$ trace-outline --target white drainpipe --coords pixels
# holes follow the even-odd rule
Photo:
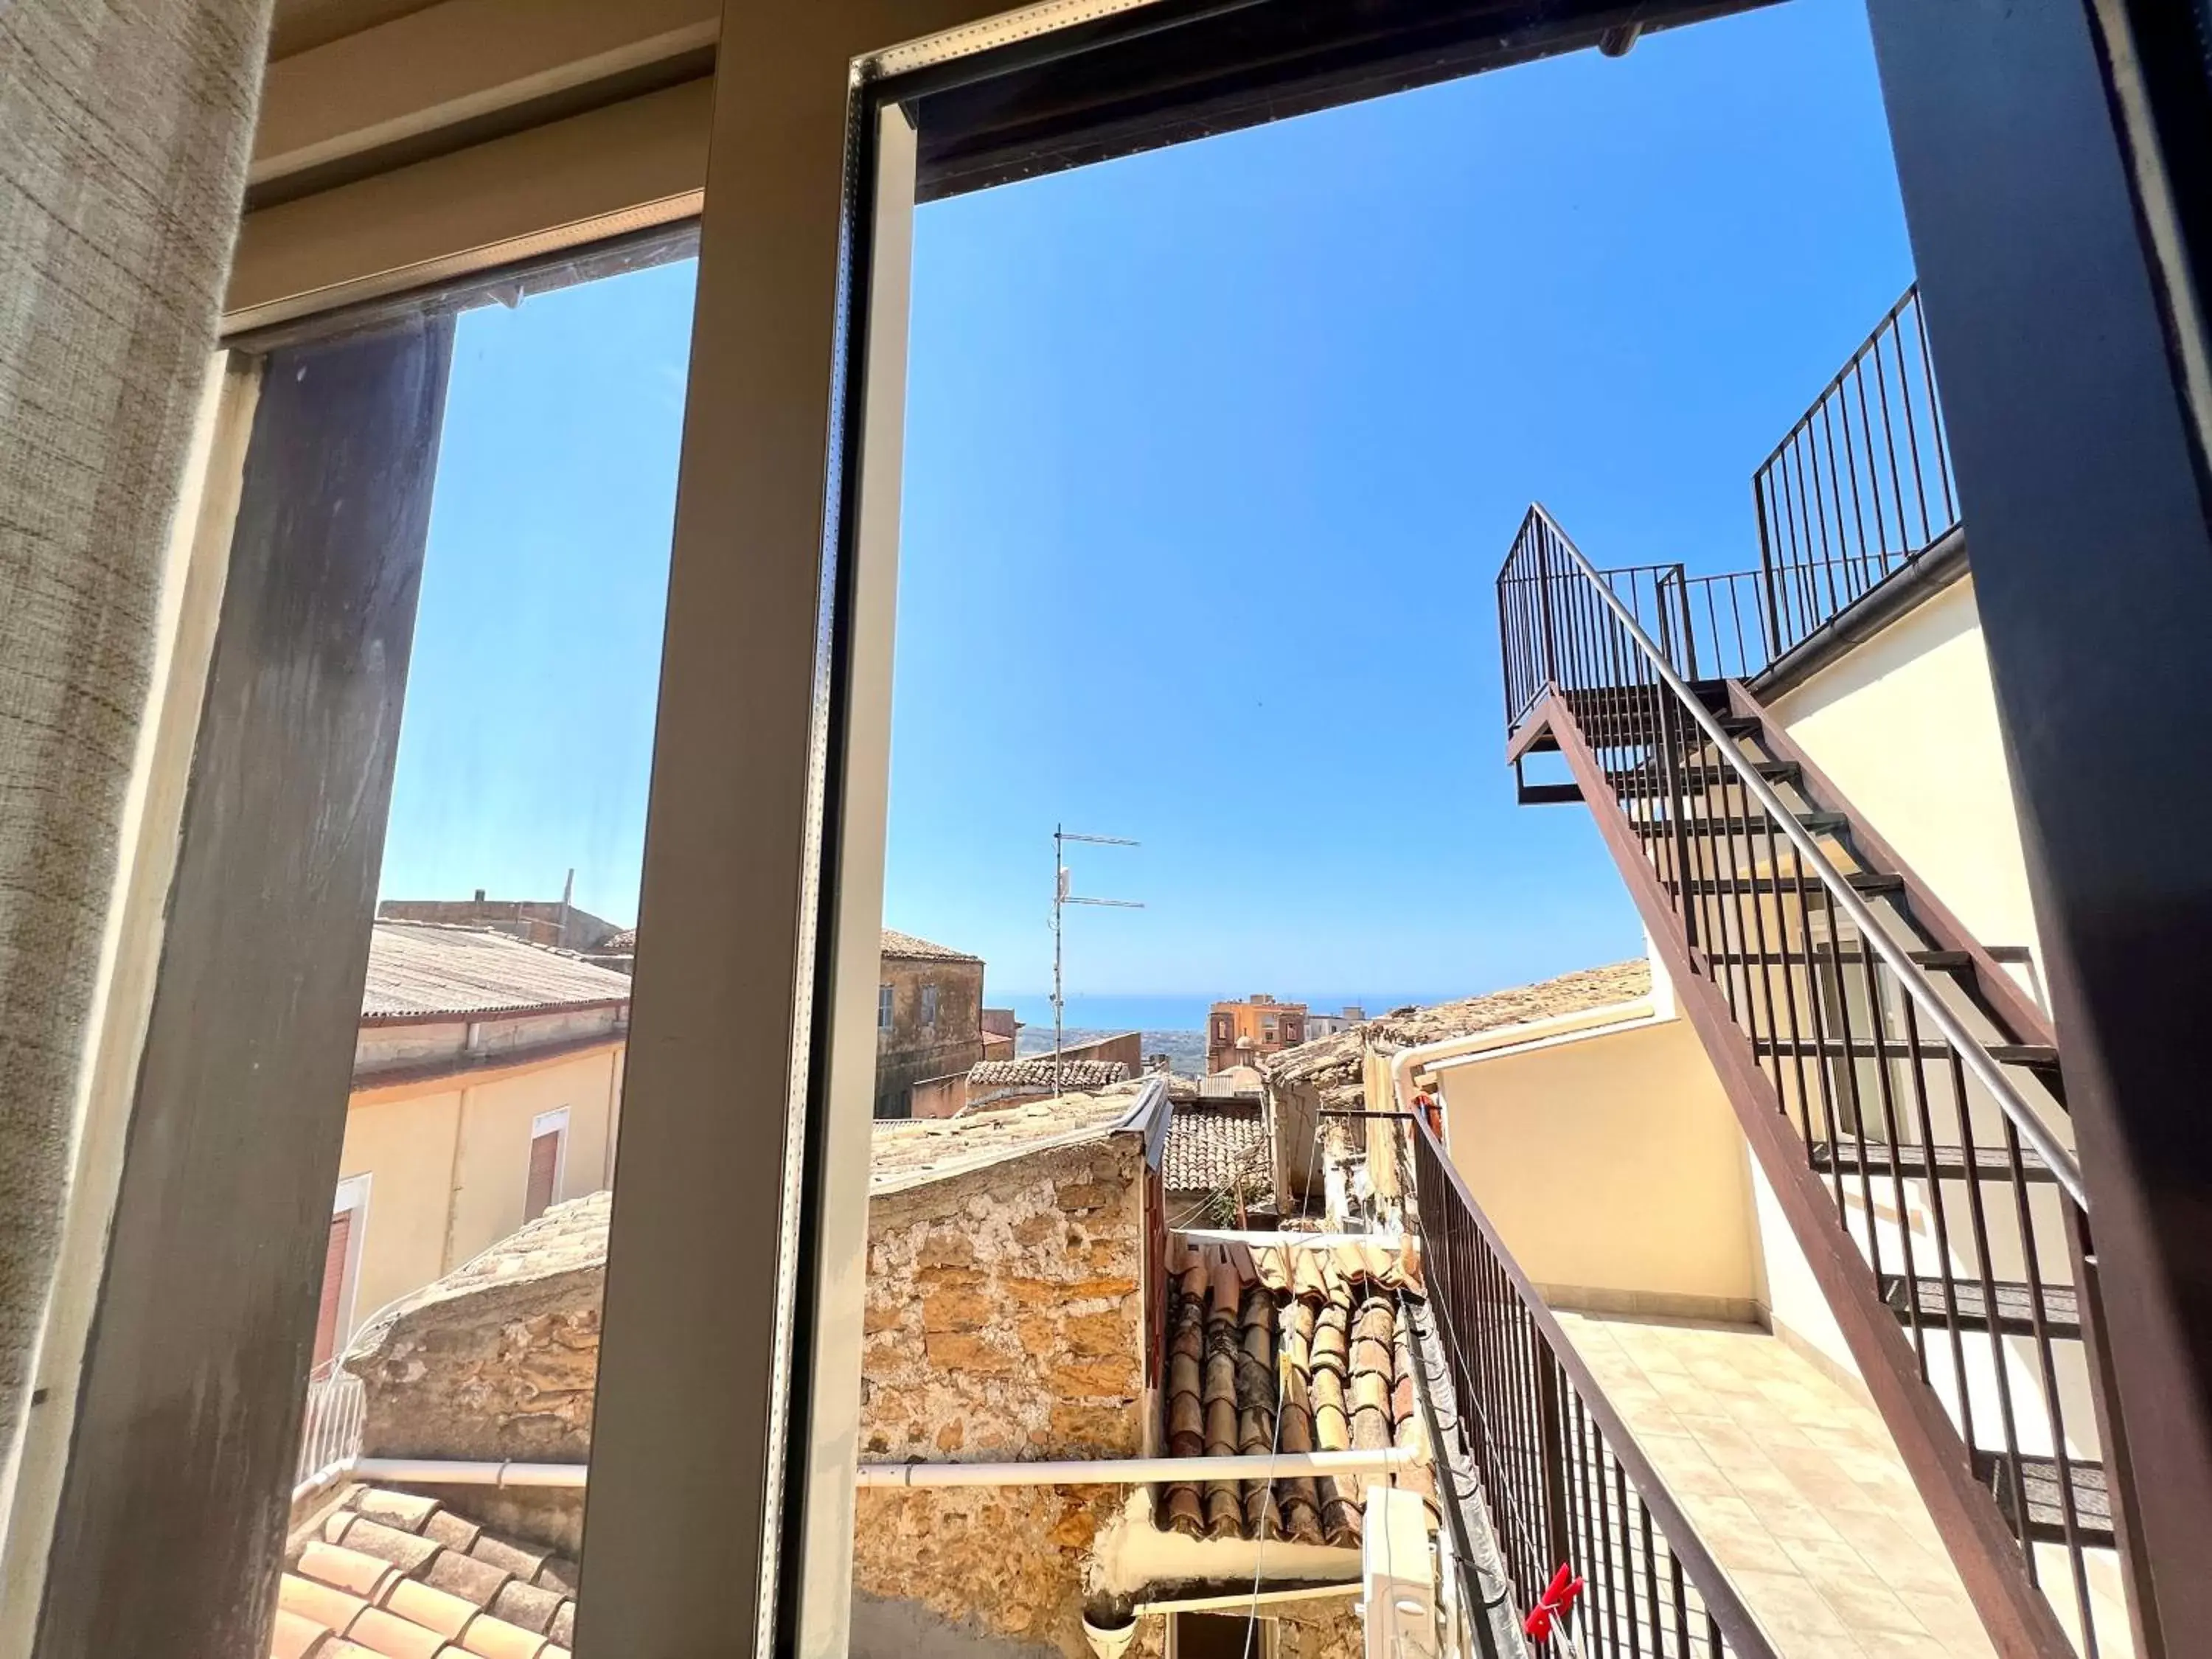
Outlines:
[[[1374,1449],[1263,1455],[986,1462],[893,1462],[861,1464],[854,1474],[857,1486],[908,1487],[1086,1485],[1137,1485],[1189,1480],[1244,1480],[1392,1471],[1417,1462],[1413,1449],[1395,1447]],[[322,1480],[345,1477],[436,1485],[479,1485],[497,1487],[582,1488],[586,1483],[588,1464],[359,1457],[326,1471]]]
[[[856,1471],[856,1485],[862,1486],[1048,1486],[1059,1485],[1135,1485],[1195,1480],[1259,1480],[1303,1475],[1387,1472],[1414,1464],[1418,1455],[1409,1447],[1369,1450],[1181,1457],[1126,1458],[1093,1461],[977,1462],[902,1462],[861,1464]]]
[[[1501,1054],[1631,1024],[1652,1023],[1660,1012],[1649,996],[1600,1007],[1488,1030],[1401,1050],[1389,1058],[1392,1097],[1389,1109],[1413,1110],[1413,1076],[1438,1062],[1494,1053]]]

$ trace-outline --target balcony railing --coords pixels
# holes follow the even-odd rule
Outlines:
[[[365,1420],[365,1396],[362,1379],[339,1368],[310,1380],[303,1416],[303,1429],[295,1474],[295,1491],[318,1485],[331,1474],[359,1455]]]
[[[1761,580],[1771,661],[1778,659],[1938,541],[1959,523],[1960,514],[1917,284],[1907,290],[1753,476],[1761,549]]]
[[[1911,564],[1957,527],[1960,520],[1916,287],[1906,291],[1753,477],[1762,556],[1759,570],[1692,576],[1681,562],[1617,567],[1597,576],[1657,642],[1675,670],[1688,680],[1754,679],[1883,582]],[[1571,659],[1580,661],[1603,641],[1566,637],[1563,586],[1583,579],[1535,544],[1517,547],[1498,584],[1509,732]]]
[[[1585,1658],[1680,1659],[1732,1654],[1771,1659],[1773,1650],[1659,1479],[1550,1310],[1509,1252],[1425,1122],[1411,1125],[1418,1223],[1431,1310],[1438,1320],[1453,1385],[1508,1570],[1525,1607],[1564,1564],[1588,1581],[1570,1632]]]

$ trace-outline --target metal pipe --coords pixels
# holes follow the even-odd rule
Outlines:
[[[583,1488],[586,1484],[588,1464],[368,1457],[353,1458],[338,1471],[368,1479],[441,1485],[478,1485],[502,1487]]]
[[[1392,1447],[1369,1450],[1062,1461],[892,1462],[860,1464],[854,1474],[857,1486],[946,1486],[1091,1485],[1138,1485],[1184,1480],[1258,1480],[1310,1475],[1392,1472],[1419,1462],[1413,1449]],[[581,1488],[586,1485],[588,1464],[368,1457],[359,1457],[336,1467],[327,1474],[435,1485],[478,1485],[504,1487]]]
[[[1419,1460],[1413,1449],[1392,1447],[1377,1449],[1180,1457],[1146,1457],[1080,1461],[896,1462],[860,1464],[854,1475],[857,1486],[949,1486],[1093,1485],[1137,1485],[1191,1480],[1261,1480],[1310,1475],[1388,1472],[1413,1465]]]
[[[1530,513],[1539,517],[1636,642],[1749,793],[1758,800],[1829,892],[1831,902],[1851,919],[1869,948],[1881,956],[1926,1016],[2049,1167],[2054,1176],[2086,1212],[2089,1206],[2080,1165],[2018,1093],[1993,1058],[1953,1013],[1905,949],[1897,944],[1784,802],[1746,757],[1580,550],[1540,503],[1532,503]]]

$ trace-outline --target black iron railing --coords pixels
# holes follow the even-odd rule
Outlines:
[[[2023,1045],[1944,968],[1957,969],[1916,921],[1900,876],[1865,866],[1843,817],[1808,793],[1801,765],[1784,757],[1719,684],[1693,684],[1680,655],[1539,507],[1530,508],[1501,575],[1501,588],[1540,570],[1543,611],[1520,618],[1519,634],[1544,641],[1547,682],[1560,701],[1549,722],[1594,811],[1618,815],[1680,925],[1692,964],[1723,997],[1791,1133],[1909,1340],[1921,1376],[1939,1397],[2036,1577],[2087,1654],[2099,1648],[2090,1555],[2115,1547],[2114,1505],[2100,1460],[2106,1398],[2084,1341],[2098,1310],[2083,1187],[2053,1052]]]
[[[1777,659],[1938,541],[1960,521],[1936,386],[1916,284],[1906,291],[1753,476],[1766,629],[1772,659]]]
[[[1917,289],[1909,289],[1753,476],[1761,552],[1759,569],[1692,577],[1680,562],[1618,567],[1598,576],[1663,649],[1671,665],[1687,679],[1754,678],[1881,584],[1939,544],[1960,521]],[[1553,568],[1539,544],[1508,563],[1498,586],[1509,731],[1555,678],[1561,652],[1581,648],[1562,636],[1552,586],[1582,574]]]
[[[1763,599],[1758,572],[1691,577],[1680,563],[1617,567],[1601,574],[1607,588],[1664,647],[1680,672],[1691,679],[1753,677],[1769,660],[1763,625]],[[1563,595],[1553,590],[1582,580],[1580,573],[1556,565],[1546,544],[1539,540],[1516,545],[1498,581],[1509,731],[1557,679],[1562,664],[1578,659],[1587,644],[1559,634]]]
[[[1773,1651],[1553,1316],[1511,1255],[1425,1123],[1411,1125],[1417,1215],[1429,1306],[1438,1321],[1462,1421],[1467,1427],[1507,1569],[1527,1606],[1563,1564],[1587,1580],[1570,1632],[1587,1658],[1687,1659],[1731,1653],[1766,1659]]]

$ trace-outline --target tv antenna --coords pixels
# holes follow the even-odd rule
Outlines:
[[[1133,848],[1141,843],[1127,838],[1070,832],[1057,823],[1054,831],[1055,877],[1053,912],[1054,1043],[1053,1057],[1053,1090],[1055,1099],[1062,1094],[1063,996],[1063,909],[1070,905],[1145,908],[1141,902],[1074,895],[1071,890],[1071,873],[1065,861],[1065,846],[1070,842]]]

